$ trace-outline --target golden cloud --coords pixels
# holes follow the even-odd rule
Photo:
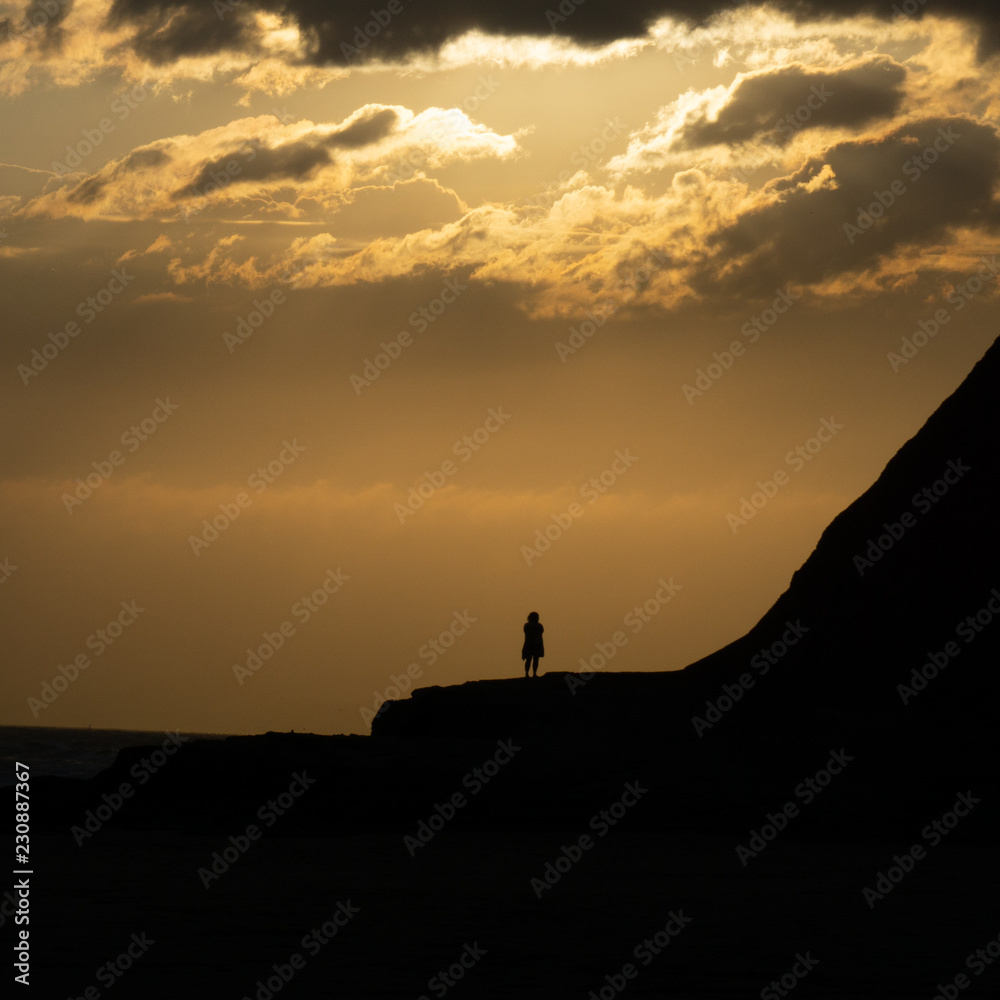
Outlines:
[[[58,187],[30,200],[17,214],[27,218],[45,216],[56,218],[189,218],[204,211],[238,218],[316,219],[350,201],[361,186],[390,186],[451,163],[517,156],[517,136],[496,134],[458,109],[429,108],[417,114],[405,107],[372,104],[360,108],[342,122],[317,124],[307,120],[285,124],[272,115],[240,119],[195,135],[172,136],[137,148],[88,175],[69,173],[76,161],[67,153],[67,163],[56,165],[63,178]]]
[[[192,265],[170,262],[175,281],[243,281],[255,287],[293,278],[298,287],[386,281],[429,271],[467,271],[470,281],[503,282],[524,288],[523,305],[534,316],[597,314],[604,317],[646,305],[669,310],[688,299],[764,298],[790,283],[796,287],[841,294],[846,284],[856,288],[895,287],[900,279],[893,258],[952,242],[951,233],[964,227],[984,239],[1000,225],[1000,206],[994,193],[1000,180],[1000,136],[992,125],[954,116],[903,123],[873,137],[839,142],[752,192],[743,181],[718,179],[698,169],[677,172],[665,193],[589,184],[563,194],[550,207],[482,205],[444,226],[373,241],[355,252],[338,249],[329,235],[295,240],[286,251],[265,261],[252,257],[234,260],[232,239],[220,240],[204,260]]]

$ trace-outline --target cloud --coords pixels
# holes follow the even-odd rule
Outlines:
[[[138,257],[165,252],[173,247],[173,243],[166,234],[161,234],[150,244],[143,250],[136,250],[134,249],[127,251],[117,258],[115,263],[119,265],[127,261]]]
[[[163,292],[149,293],[137,296],[133,301],[135,305],[148,304],[160,304],[165,303],[188,304],[195,300],[190,296],[185,296],[172,291],[165,291]]]
[[[163,62],[205,53],[213,44],[219,50],[249,43],[248,26],[252,10],[265,11],[297,27],[306,40],[309,61],[319,65],[354,65],[370,61],[401,61],[440,50],[449,41],[473,31],[497,35],[550,36],[554,32],[588,46],[644,36],[649,23],[663,13],[664,4],[642,0],[609,11],[607,4],[579,4],[568,18],[556,13],[556,21],[549,17],[543,4],[523,2],[499,6],[478,0],[437,0],[430,7],[397,0],[392,4],[373,4],[368,0],[345,0],[333,6],[321,0],[264,0],[252,5],[227,4],[213,28],[200,33],[208,18],[201,0],[189,0],[166,7],[152,0],[115,0],[109,17],[116,24],[134,24],[142,29],[136,44],[150,61]]]
[[[358,150],[376,143],[390,135],[400,123],[400,113],[396,108],[374,106],[358,111],[342,125],[325,134],[318,130],[315,135],[274,146],[263,146],[256,137],[202,165],[196,176],[186,185],[171,195],[175,200],[204,195],[207,191],[230,184],[249,184],[266,181],[299,181],[314,174],[318,169],[334,163],[328,148]],[[246,163],[233,159],[242,154]]]
[[[301,180],[314,173],[316,169],[331,163],[332,159],[327,151],[306,141],[296,141],[274,147],[260,146],[252,139],[240,148],[225,151],[219,157],[202,164],[196,175],[183,187],[173,193],[172,198],[179,200],[190,197],[201,197],[221,187],[267,181]],[[242,161],[236,159],[237,154],[242,157]]]
[[[0,241],[0,258],[5,259],[11,259],[39,253],[39,248],[9,246]]]
[[[95,203],[105,191],[110,182],[110,178],[96,177],[89,177],[82,181],[75,187],[69,191],[66,196],[67,202],[86,206]]]
[[[291,278],[299,288],[385,282],[430,272],[464,272],[471,281],[509,285],[531,316],[579,316],[590,310],[673,309],[690,299],[769,296],[790,281],[821,295],[902,280],[890,257],[912,261],[931,245],[941,250],[932,266],[942,269],[961,257],[952,252],[958,229],[986,236],[996,227],[997,134],[986,121],[991,84],[977,83],[968,36],[954,25],[913,47],[905,62],[871,54],[871,38],[898,40],[890,31],[872,37],[870,21],[839,24],[819,64],[799,58],[814,35],[765,8],[740,7],[711,30],[730,29],[735,46],[751,46],[754,26],[769,29],[760,44],[766,64],[734,76],[728,86],[687,92],[631,137],[624,155],[593,164],[532,205],[509,186],[494,200],[487,185],[438,180],[440,171],[459,164],[519,157],[522,132],[499,134],[458,108],[429,108],[417,113],[399,105],[367,104],[339,122],[289,121],[286,114],[243,118],[196,134],[167,137],[133,149],[91,174],[60,178],[12,213],[22,217],[181,221],[204,212],[198,234],[169,244],[168,274],[176,284],[226,282],[256,287]],[[907,188],[879,218],[858,229],[863,210],[896,181]],[[294,20],[292,7],[268,12],[239,5],[241,24],[252,14],[272,33]],[[312,234],[291,239],[288,227],[233,231],[235,221],[308,223]],[[904,176],[904,163],[928,155],[933,169]],[[933,147],[949,129],[959,137],[940,154]],[[960,54],[959,67],[941,77],[948,52]],[[433,212],[414,208],[425,192],[435,198]],[[404,6],[395,18],[422,17],[417,8]],[[477,191],[478,202],[466,203],[456,189]],[[762,168],[751,186],[741,168]],[[165,25],[182,4],[157,13]],[[353,206],[351,219],[331,219],[346,206]],[[124,24],[133,5],[117,7]],[[372,43],[395,30],[395,19]],[[797,58],[778,60],[783,47]]]
[[[655,121],[630,137],[627,151],[609,160],[608,170],[618,177],[714,163],[733,166],[731,154],[756,165],[773,159],[777,152],[813,130],[841,130],[851,134],[866,125],[897,115],[905,101],[906,68],[884,55],[839,67],[810,68],[798,63],[778,68],[738,74],[731,85],[698,92],[691,89],[660,110]]]
[[[378,6],[367,0],[348,0],[332,5],[324,0],[260,0],[253,4],[228,4],[210,16],[201,0],[187,0],[164,7],[159,0],[115,0],[109,17],[114,24],[133,24],[140,29],[134,45],[150,61],[161,62],[256,44],[250,26],[254,12],[265,12],[297,27],[306,40],[308,59],[318,65],[349,65],[369,61],[401,61],[441,50],[448,42],[474,31],[499,36],[563,37],[587,48],[646,36],[651,24],[666,17],[690,27],[703,25],[715,15],[732,11],[732,4],[718,0],[707,4],[692,0],[646,0],[615,4],[553,2],[547,7],[532,0],[519,0],[501,5],[484,0],[439,0],[426,4],[413,4],[400,0]],[[922,19],[926,15],[959,17],[977,25],[981,33],[980,51],[983,58],[1000,50],[1000,15],[991,0],[935,0],[930,12],[916,0],[900,14],[899,5],[873,5],[867,0],[838,0],[834,3],[805,0],[776,0],[771,6],[804,22],[864,16],[890,21]]]
[[[673,148],[692,149],[715,144],[731,145],[757,138],[784,147],[800,130],[864,125],[873,120],[894,115],[902,104],[906,69],[890,58],[881,56],[856,65],[830,71],[795,65],[776,70],[739,75],[726,92],[724,102],[713,114],[707,103],[693,113],[689,113],[677,130]]]
[[[135,150],[128,154],[120,163],[116,171],[116,176],[123,173],[136,171],[164,165],[170,162],[170,155],[162,149],[154,145]]]
[[[499,7],[481,0],[440,0],[430,4],[401,0],[351,0],[333,5],[322,0],[82,0],[51,0],[59,15],[34,26],[18,18],[0,22],[0,44],[8,61],[0,70],[0,93],[14,95],[42,82],[74,87],[116,66],[126,79],[165,88],[180,80],[223,80],[246,88],[245,102],[254,91],[285,95],[301,88],[320,88],[349,74],[402,66],[426,73],[476,65],[536,68],[559,65],[584,65],[632,57],[644,49],[666,49],[679,62],[692,59],[692,46],[703,46],[719,67],[731,59],[730,47],[756,69],[792,61],[855,57],[872,50],[864,41],[873,34],[898,40],[931,36],[943,24],[967,26],[977,42],[980,61],[1000,51],[1000,15],[989,0],[938,0],[927,6],[917,0],[874,6],[864,0],[825,4],[803,0],[780,0],[767,6],[717,1],[704,5],[694,0],[655,0],[615,5],[569,0],[539,4],[523,0]]]
[[[297,219],[311,217],[317,219],[354,199],[355,192],[371,184],[389,187],[451,163],[517,155],[517,137],[498,135],[457,109],[430,108],[418,114],[402,106],[366,105],[339,123],[280,122],[272,115],[241,119],[198,134],[173,136],[133,150],[89,176],[68,175],[58,187],[28,201],[17,213],[27,217],[129,218],[184,217],[208,207],[218,214],[238,212],[240,217]]]
[[[342,126],[334,130],[325,141],[329,147],[353,149],[374,143],[388,136],[400,123],[400,113],[394,108],[386,107],[384,108],[375,108],[363,113],[357,113]]]
[[[265,259],[246,254],[236,260],[232,245],[221,240],[201,263],[170,262],[175,281],[243,282],[254,288],[279,281],[291,271],[298,288],[383,282],[428,272],[462,272],[472,282],[504,283],[517,289],[522,304],[533,317],[610,315],[640,308],[673,309],[692,299],[743,303],[764,300],[788,285],[835,297],[851,287],[871,293],[898,283],[901,276],[893,261],[901,256],[912,267],[944,271],[968,265],[967,255],[956,248],[976,232],[984,244],[1000,223],[1000,207],[994,195],[1000,181],[1000,138],[995,127],[962,117],[933,117],[896,126],[877,137],[838,142],[752,192],[738,181],[715,178],[696,168],[676,173],[663,194],[591,184],[569,191],[547,209],[487,204],[473,208],[453,222],[400,236],[375,239],[357,251],[334,247],[329,236],[299,238],[284,251]],[[932,260],[920,260],[921,250],[935,249]]]
[[[948,241],[949,232],[965,226],[994,232],[1000,220],[1000,205],[994,197],[1000,177],[1000,136],[995,128],[963,117],[925,119],[898,126],[879,138],[838,143],[794,173],[764,185],[755,203],[730,223],[707,235],[706,243],[714,264],[693,274],[693,286],[702,294],[784,286],[788,281],[815,286],[836,275],[876,268],[879,260],[909,246],[930,246]]]
[[[607,313],[645,302],[666,309],[693,295],[685,283],[685,272],[699,256],[698,244],[705,227],[706,201],[682,176],[668,196],[652,198],[632,188],[619,197],[614,190],[593,184],[566,194],[547,210],[494,205],[475,207],[453,222],[401,236],[375,239],[357,251],[337,250],[328,235],[295,239],[285,252],[259,260],[241,239],[242,258],[229,237],[219,241],[203,261],[185,266],[180,259],[171,261],[170,272],[177,282],[243,283],[255,288],[283,281],[292,273],[297,288],[385,282],[426,273],[466,272],[472,281],[520,286],[526,308],[535,316],[571,314],[593,309]]]
[[[130,45],[138,55],[154,64],[170,63],[185,57],[200,56],[231,50],[252,54],[260,53],[257,27],[248,7],[226,4],[224,14],[216,5],[204,4],[159,3],[147,5],[145,9],[126,12],[116,2],[110,11],[109,22],[117,27],[127,22],[138,29],[130,40]]]
[[[23,18],[23,26],[36,25],[41,29],[36,35],[39,49],[45,52],[60,49],[66,36],[63,23],[73,6],[73,0],[62,0],[58,3],[53,0],[33,0],[25,8]]]

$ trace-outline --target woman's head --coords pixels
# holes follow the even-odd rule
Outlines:
[[[535,612],[531,612],[528,616],[528,622],[534,623],[539,621],[539,613]]]

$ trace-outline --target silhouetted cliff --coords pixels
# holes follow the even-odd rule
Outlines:
[[[809,559],[793,576],[789,588],[746,636],[686,669],[704,674],[726,676],[746,667],[752,656],[781,641],[789,621],[802,623],[809,633],[779,654],[777,670],[799,703],[826,703],[865,714],[926,705],[946,699],[980,725],[994,714],[1000,644],[1000,531],[997,506],[1000,482],[997,438],[1000,343],[996,341],[964,381],[890,461],[876,482],[827,527]]]
[[[881,813],[897,813],[961,781],[992,784],[1000,655],[1000,528],[998,521],[997,387],[1000,383],[1000,340],[888,465],[875,483],[832,522],[788,588],[747,635],[680,672],[657,674],[546,675],[544,687],[522,679],[417,690],[411,699],[388,704],[372,725],[374,736],[494,735],[515,732],[540,746],[586,748],[588,763],[640,766],[671,785],[680,801],[697,812],[713,795],[721,811],[789,779],[832,746],[849,745],[859,762],[850,784],[858,794],[856,809],[878,799]]]

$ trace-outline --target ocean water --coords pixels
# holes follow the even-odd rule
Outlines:
[[[77,778],[89,778],[111,765],[119,749],[137,746],[160,746],[167,737],[164,731],[146,731],[7,726],[0,728],[0,787],[12,785],[15,781],[14,773],[16,762],[29,764],[31,776],[54,775]],[[187,739],[224,739],[228,734],[182,733]]]

